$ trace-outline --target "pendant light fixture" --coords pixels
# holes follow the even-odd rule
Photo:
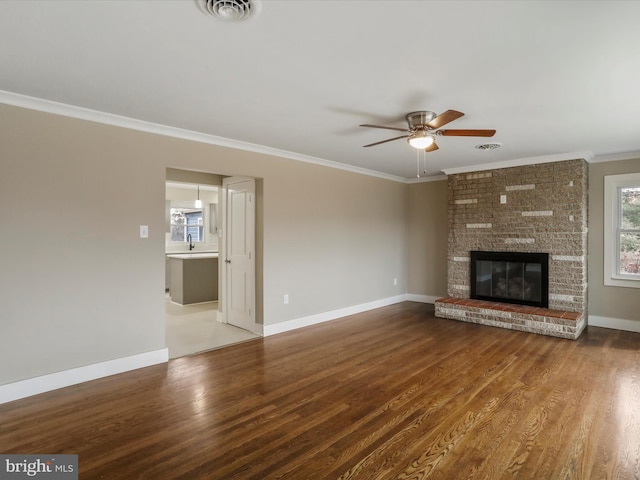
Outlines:
[[[200,200],[199,193],[199,186],[198,184],[197,191],[197,199],[195,202],[195,208],[202,208],[202,201]]]

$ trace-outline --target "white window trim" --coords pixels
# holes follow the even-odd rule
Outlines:
[[[610,175],[604,177],[604,285],[623,287],[640,288],[640,278],[628,275],[618,273],[617,268],[618,259],[617,252],[619,250],[617,230],[619,214],[618,189],[624,187],[636,186],[640,185],[640,173],[630,173],[632,174]]]
[[[208,224],[207,225],[208,212],[209,206],[204,203],[201,209],[203,212],[203,239],[196,242],[199,245],[206,244],[210,241],[207,230]],[[175,201],[171,200],[169,208],[194,208],[193,201]],[[172,241],[169,234],[169,239],[168,243],[172,246],[181,246],[186,244],[188,242],[186,240],[182,241]],[[169,219],[170,227],[174,225]]]

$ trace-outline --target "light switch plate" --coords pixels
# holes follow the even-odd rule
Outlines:
[[[140,225],[140,238],[148,238],[149,235],[148,226],[144,225]]]

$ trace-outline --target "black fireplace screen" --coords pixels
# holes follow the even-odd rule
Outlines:
[[[472,251],[470,256],[471,262],[471,298],[476,299],[544,307],[548,307],[548,253],[491,252]]]

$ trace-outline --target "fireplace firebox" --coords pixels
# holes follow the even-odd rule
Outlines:
[[[548,308],[548,253],[501,252],[471,251],[470,256],[470,298],[475,299]]]

